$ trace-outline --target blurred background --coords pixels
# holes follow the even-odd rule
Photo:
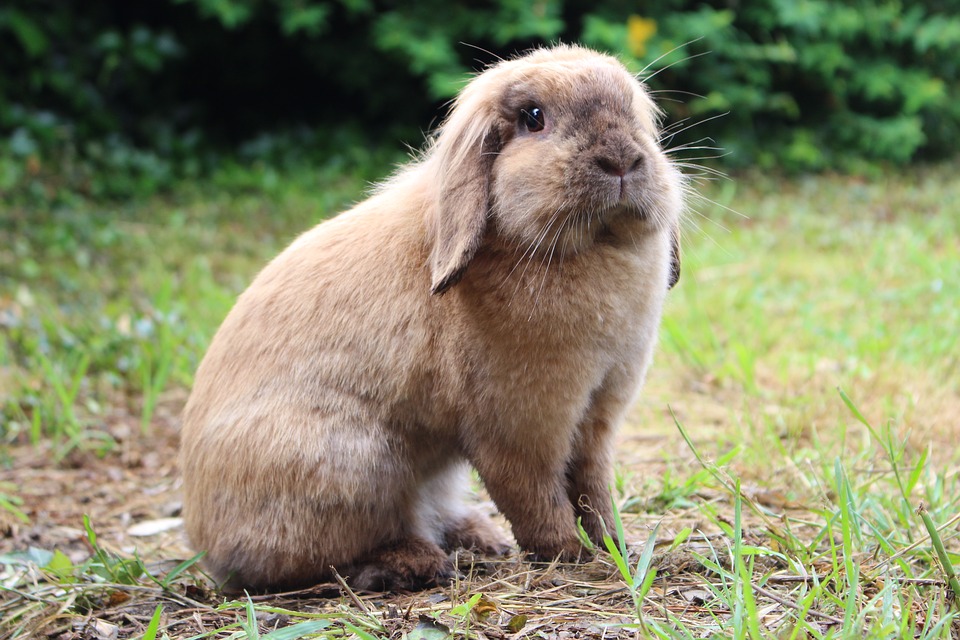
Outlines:
[[[715,117],[706,128],[695,126],[669,141],[675,145],[709,136],[725,151],[719,165],[734,169],[749,167],[797,172],[836,169],[855,172],[954,154],[960,128],[960,19],[956,0],[656,0],[651,2],[560,0],[497,0],[462,3],[428,0],[406,3],[387,0],[156,0],[152,2],[52,0],[5,0],[0,13],[0,197],[23,193],[46,199],[72,192],[122,198],[170,187],[180,179],[204,176],[228,163],[267,163],[274,167],[335,162],[370,167],[386,166],[404,153],[404,144],[417,148],[469,74],[502,56],[553,41],[577,42],[613,53],[650,81],[671,122],[696,123]]]
[[[647,539],[646,523],[665,518],[676,546],[694,526],[729,532],[740,515],[741,491],[696,460],[713,459],[752,496],[758,487],[777,509],[810,506],[765,543],[751,535],[740,558],[792,556],[791,566],[824,593],[786,596],[799,603],[796,636],[815,597],[859,635],[908,637],[955,633],[945,589],[937,584],[914,510],[922,502],[938,526],[956,526],[960,420],[960,5],[957,0],[476,0],[460,3],[436,0],[0,0],[0,584],[0,625],[20,626],[12,637],[40,637],[42,625],[67,625],[43,636],[64,637],[73,622],[101,615],[123,626],[122,637],[140,637],[145,627],[95,588],[105,578],[153,588],[160,584],[139,561],[182,560],[190,552],[166,539],[133,540],[127,525],[179,515],[178,418],[206,347],[236,299],[261,267],[302,231],[346,208],[419,147],[469,77],[500,57],[552,42],[576,42],[613,53],[646,80],[665,113],[666,144],[692,182],[682,230],[683,276],[666,301],[658,352],[643,392],[621,431],[615,497],[631,516],[636,540]],[[678,603],[694,617],[685,638],[708,634],[745,601],[738,590],[713,585],[734,599],[717,610]],[[34,548],[47,583],[30,570],[10,579],[11,553]],[[91,526],[124,554],[105,556],[85,532]],[[844,553],[872,565],[859,573],[838,556],[837,532],[843,530]],[[908,585],[874,569],[879,553],[891,570],[916,580]],[[696,583],[698,593],[728,565],[718,560]],[[771,588],[767,562],[757,561],[753,583]],[[200,610],[176,605],[182,622]],[[833,572],[821,579],[823,558],[832,558]],[[948,540],[956,564],[960,537]],[[723,585],[741,584],[739,568]]]

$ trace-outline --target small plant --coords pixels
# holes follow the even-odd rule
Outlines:
[[[617,537],[615,541],[609,533],[604,533],[603,540],[604,544],[620,574],[626,584],[632,598],[635,613],[642,627],[645,627],[642,605],[643,601],[652,585],[657,573],[655,568],[651,566],[659,525],[653,528],[634,569],[630,568],[630,556],[626,545],[624,528],[620,511],[615,500],[612,504],[615,530]]]
[[[88,516],[84,516],[83,523],[87,541],[92,551],[90,558],[80,563],[74,563],[60,550],[49,551],[42,549],[32,548],[26,552],[0,556],[0,564],[31,564],[44,571],[49,577],[65,586],[86,582],[119,586],[140,585],[146,581],[151,582],[165,590],[171,589],[174,581],[199,562],[204,554],[200,553],[180,563],[171,570],[161,575],[156,575],[150,572],[139,556],[125,557],[107,550],[98,541],[98,536]]]
[[[10,482],[0,482],[0,510],[3,510],[12,515],[15,519],[24,524],[29,524],[29,518],[21,508],[23,504],[23,499],[17,493],[17,486]]]
[[[308,637],[343,638],[347,631],[360,638],[380,638],[385,631],[378,620],[367,612],[356,612],[345,608],[333,612],[317,613],[306,611],[299,611],[270,604],[257,604],[248,593],[242,601],[227,601],[213,608],[218,612],[229,612],[242,611],[243,617],[231,623],[210,631],[209,635],[220,633],[234,632],[230,637],[259,638],[263,640],[295,640]],[[262,632],[259,620],[273,616],[301,620],[267,632]]]
[[[155,599],[178,598],[174,582],[198,562],[202,554],[189,558],[170,571],[163,574],[152,573],[138,556],[125,557],[110,551],[102,546],[89,518],[84,515],[83,522],[87,541],[91,549],[91,556],[83,562],[75,563],[62,551],[31,548],[26,551],[0,555],[0,572],[5,578],[0,587],[0,593],[14,597],[8,601],[0,600],[0,611],[4,616],[4,630],[11,632],[10,638],[32,637],[28,631],[31,627],[33,618],[44,617],[44,608],[54,601],[60,611],[84,615],[101,609],[109,603],[127,601],[130,593],[143,594],[156,593]],[[156,638],[162,606],[158,604],[143,638]],[[16,607],[18,599],[26,603]]]
[[[139,558],[124,558],[109,552],[98,543],[97,535],[91,524],[89,517],[85,515],[82,520],[88,541],[93,551],[93,556],[82,566],[82,574],[96,576],[103,580],[122,585],[129,585],[138,584],[140,580],[147,572]]]
[[[712,475],[710,470],[702,467],[693,472],[680,483],[675,479],[674,470],[668,466],[660,478],[662,484],[655,495],[648,499],[644,507],[645,511],[653,513],[661,513],[679,508],[687,508],[695,504],[693,499],[703,488]],[[720,456],[715,463],[718,467],[724,466],[739,455],[741,449],[737,447]],[[639,507],[638,501],[634,499],[627,502],[622,509],[626,512],[636,511]]]
[[[892,471],[901,500],[900,504],[901,508],[896,512],[899,523],[909,542],[913,542],[912,528],[911,524],[913,510],[911,506],[911,497],[921,478],[922,474],[926,467],[926,462],[928,453],[927,449],[922,450],[919,457],[905,475],[904,464],[908,434],[898,443],[895,439],[894,431],[890,423],[881,435],[863,415],[854,403],[842,389],[837,389],[842,400],[855,418],[868,429],[875,442],[879,443],[891,466]]]

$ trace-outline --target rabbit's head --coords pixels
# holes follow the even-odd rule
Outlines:
[[[424,160],[436,177],[436,202],[430,219],[432,291],[440,294],[460,279],[489,229],[532,256],[543,250],[559,255],[584,251],[627,221],[635,229],[666,230],[675,235],[671,287],[680,273],[676,238],[681,207],[682,177],[659,146],[658,110],[640,81],[613,58],[578,47],[562,47],[533,51],[518,59],[502,62],[479,75],[462,92]]]

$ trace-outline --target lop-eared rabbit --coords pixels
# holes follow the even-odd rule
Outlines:
[[[578,516],[591,540],[599,541],[612,513],[609,492],[614,434],[651,363],[664,297],[679,275],[677,238],[683,188],[681,175],[659,146],[658,111],[642,84],[615,59],[583,48],[559,45],[496,64],[468,83],[426,151],[357,206],[301,235],[259,274],[226,317],[199,368],[183,418],[181,458],[186,529],[194,548],[205,550],[207,567],[230,589],[268,590],[309,585],[331,579],[333,567],[357,589],[415,589],[447,581],[454,570],[450,551],[459,547],[502,555],[511,542],[482,510],[463,501],[472,464],[521,548],[537,559],[579,558]]]

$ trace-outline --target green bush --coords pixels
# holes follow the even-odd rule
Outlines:
[[[699,3],[665,0],[646,5],[646,11],[658,18],[656,33],[648,41],[638,42],[617,15],[591,17],[582,36],[583,42],[611,50],[630,52],[638,63],[648,64],[665,55],[653,69],[674,64],[657,75],[652,84],[699,95],[680,104],[666,103],[672,117],[700,119],[728,113],[706,127],[729,153],[728,162],[741,166],[781,167],[789,170],[852,169],[874,162],[904,163],[919,157],[941,157],[956,152],[954,143],[960,131],[960,59],[952,53],[960,43],[960,16],[947,12],[947,2],[924,0],[907,3],[896,0],[781,0]],[[674,46],[691,43],[672,53]]]
[[[170,0],[148,3],[107,0],[95,3],[65,0],[6,0],[0,16],[0,194],[23,193],[45,199],[74,189],[100,196],[120,196],[153,191],[181,177],[201,175],[238,152],[272,163],[324,159],[349,146],[377,146],[399,139],[415,147],[471,71],[515,51],[551,41],[576,41],[615,53],[646,76],[678,130],[705,120],[669,140],[677,146],[708,136],[727,152],[723,165],[777,167],[788,170],[857,169],[873,163],[901,163],[951,154],[960,130],[960,17],[942,0],[653,0],[649,2],[492,0],[480,3],[397,3],[387,0]]]

